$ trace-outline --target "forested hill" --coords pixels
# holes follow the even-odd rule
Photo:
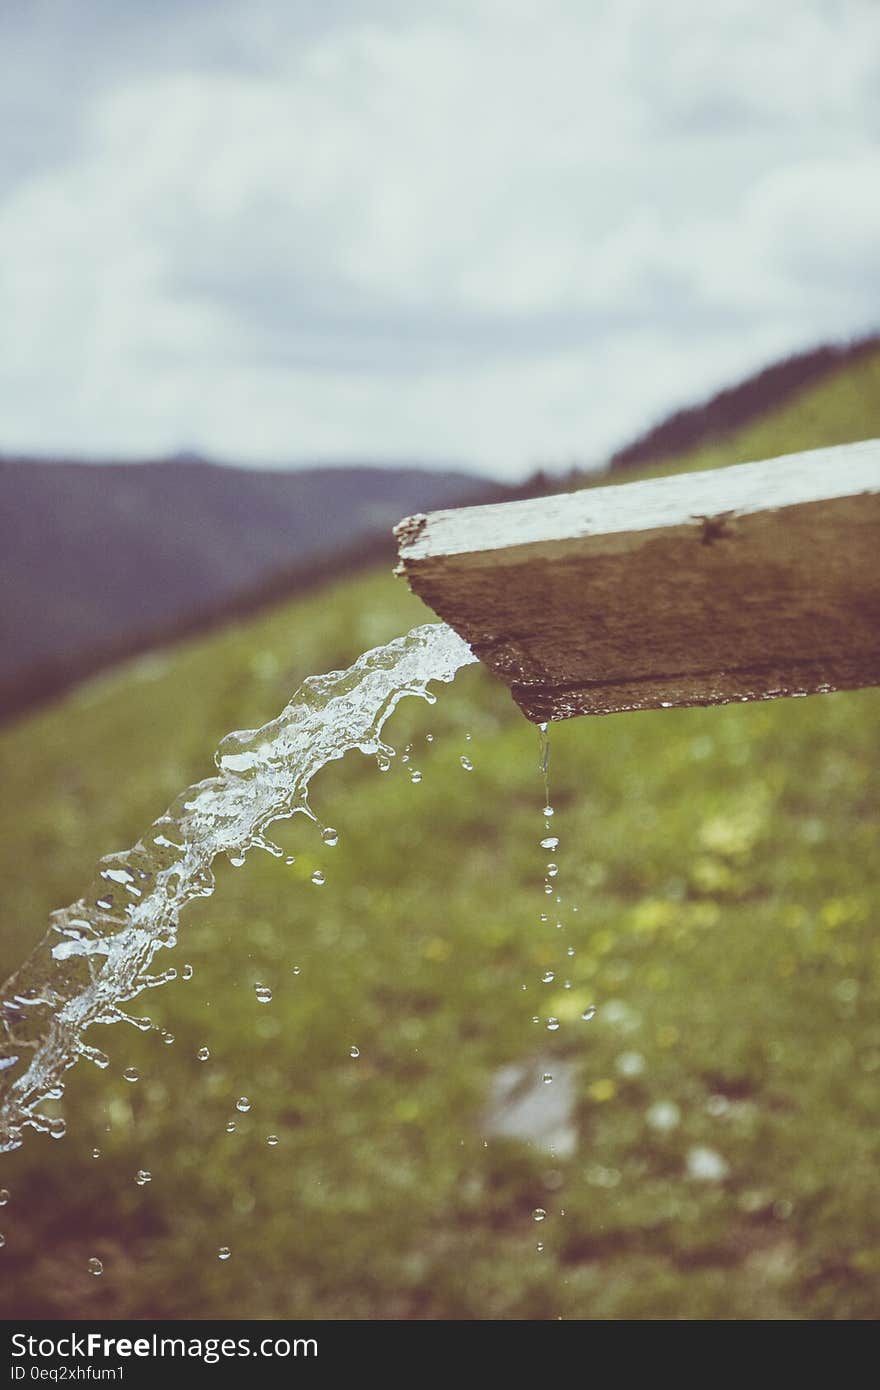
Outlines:
[[[391,525],[408,513],[481,499],[490,484],[467,473],[413,468],[347,467],[265,470],[220,466],[194,458],[121,465],[0,459],[0,714],[61,687],[101,653],[136,649],[181,625],[193,623],[284,570],[296,572],[370,536],[388,535]]]
[[[823,346],[788,357],[753,374],[736,385],[722,390],[706,401],[675,412],[612,456],[609,467],[616,471],[662,462],[716,443],[785,405],[805,389],[816,385],[840,371],[880,352],[880,335],[872,335],[847,344]]]

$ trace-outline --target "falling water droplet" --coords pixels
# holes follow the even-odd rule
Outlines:
[[[322,831],[322,838],[325,844],[330,847],[334,847],[338,844],[339,836],[338,832],[335,828],[327,826]]]
[[[459,760],[462,768],[468,772],[472,771],[474,766],[470,758],[465,755],[462,755]]]
[[[268,1146],[273,1147],[277,1146],[279,1142],[278,1135],[271,1134],[267,1137],[267,1141]]]
[[[311,875],[311,882],[317,886],[321,886],[326,882],[326,877],[323,871],[317,868]]]
[[[4,1189],[0,1189],[0,1206],[4,1206],[8,1204],[10,1197],[10,1193],[8,1189],[2,1188]]]
[[[84,1056],[100,1069],[107,1069],[110,1065],[110,1058],[102,1051],[94,1047],[82,1045],[82,1055]]]
[[[352,1045],[349,1051],[349,1055],[354,1059],[358,1058],[360,1055],[360,1049],[356,1045]]]
[[[93,1276],[97,1277],[103,1274],[103,1263],[98,1257],[91,1257],[88,1262],[88,1272]]]
[[[194,970],[192,965],[187,963],[182,967],[181,974],[181,978],[186,981],[191,980],[194,974]]]
[[[553,1077],[551,1073],[544,1072],[542,1076],[542,1082],[545,1084],[549,1084],[553,1081]]]
[[[594,1005],[590,1005],[582,1012],[581,1017],[583,1021],[591,1021],[595,1016],[598,1008]]]
[[[4,1234],[0,1234],[0,1249],[4,1248],[6,1243],[6,1238]]]
[[[536,1253],[543,1253],[545,1247],[543,1242],[536,1242]]]
[[[210,1051],[207,1046],[203,1046],[198,1049],[197,1054],[198,1060],[205,1063],[210,1057]]]
[[[230,852],[227,856],[229,862],[234,868],[239,868],[245,865],[246,861],[246,855],[240,851],[235,852]]]
[[[229,1120],[226,1124],[225,1128],[227,1133],[234,1133],[236,1130],[236,1122],[233,1120]]]
[[[551,804],[546,804],[543,809],[543,815],[547,818],[551,818],[555,813],[554,808]]]
[[[151,1171],[142,1169],[137,1172],[135,1180],[138,1186],[144,1186],[150,1183],[152,1179]]]
[[[552,1016],[547,1020],[546,1027],[548,1031],[557,1031],[560,1026],[558,1018]]]
[[[555,973],[551,970],[546,970],[542,976],[542,982],[546,984],[551,983],[555,980]]]
[[[301,974],[301,966],[292,966],[292,973],[296,976]]]
[[[559,845],[559,838],[556,836],[546,836],[540,840],[540,847],[548,850],[555,851]]]
[[[241,1096],[236,1102],[236,1108],[239,1112],[246,1113],[251,1109],[251,1101],[245,1096]]]
[[[291,866],[296,863],[296,859],[294,855],[286,855],[284,861],[287,866]]]
[[[566,953],[568,957],[574,957],[576,953],[575,947],[570,945],[567,949]]]
[[[130,1083],[138,1082],[139,1078],[139,1072],[135,1067],[131,1066],[122,1071],[123,1076],[126,1081]]]
[[[100,1148],[96,1147],[91,1150],[91,1156],[93,1160],[100,1160],[102,1156],[102,1152]]]
[[[170,1046],[175,1042],[175,1035],[169,1032],[165,1032],[162,1036],[163,1044]]]
[[[376,755],[376,761],[378,769],[381,773],[386,773],[390,770],[391,764],[391,758],[385,753],[381,752]]]
[[[272,991],[269,987],[258,984],[254,987],[257,1001],[264,1004],[271,1002],[273,996]]]
[[[219,1248],[217,1252],[218,1259],[221,1261],[225,1261],[229,1259],[231,1254],[230,1248],[225,1246]]]
[[[537,1208],[532,1213],[534,1222],[541,1222],[545,1219],[547,1214],[545,1209]]]
[[[412,769],[410,772],[410,780],[412,784],[416,785],[420,783],[422,779],[422,773],[417,769]]]
[[[551,878],[558,876],[558,865],[553,862],[547,863],[546,870],[547,876]]]

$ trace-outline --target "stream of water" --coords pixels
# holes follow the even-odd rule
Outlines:
[[[49,932],[0,992],[0,1153],[19,1147],[26,1126],[63,1137],[64,1120],[43,1114],[44,1102],[62,1095],[65,1074],[82,1056],[103,1068],[109,1057],[84,1036],[95,1025],[126,1021],[144,1030],[153,1027],[149,1019],[132,1017],[121,1007],[146,990],[175,978],[174,969],[151,974],[156,952],[176,944],[181,911],[192,898],[209,896],[214,890],[213,860],[223,853],[239,864],[251,848],[283,854],[264,834],[273,823],[301,812],[313,818],[308,801],[309,782],[321,768],[353,749],[386,761],[394,752],[382,740],[383,726],[403,696],[416,695],[433,702],[430,681],[450,682],[460,668],[477,660],[466,644],[446,624],[426,624],[360,657],[349,669],[307,679],[278,717],[258,729],[232,733],[222,741],[214,758],[219,774],[186,789],[133,847],[101,860],[86,896],[51,915]]]

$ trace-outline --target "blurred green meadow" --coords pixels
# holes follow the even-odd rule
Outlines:
[[[68,1121],[62,1141],[29,1131],[23,1148],[2,1158],[0,1315],[6,1318],[871,1318],[880,1314],[880,936],[877,932],[877,690],[724,708],[647,712],[553,725],[549,783],[559,850],[547,853],[537,732],[481,667],[468,668],[430,705],[405,700],[386,730],[399,753],[387,774],[358,754],[324,770],[311,789],[318,819],[340,832],[335,848],[303,816],[275,829],[294,865],[252,851],[245,868],[218,866],[216,895],[189,907],[173,953],[179,979],[132,1004],[175,1037],[117,1025],[95,1040],[112,1055],[109,1072],[78,1065],[58,1106]],[[114,671],[0,733],[1,970],[8,974],[42,933],[48,910],[79,895],[100,855],[130,844],[186,784],[210,774],[212,750],[225,732],[273,717],[305,675],[337,667],[430,616],[398,580],[373,572]],[[536,1141],[494,1132],[487,1109],[495,1077],[515,1065],[572,1090],[567,1140],[554,1155]],[[879,433],[876,358],[861,417],[845,424],[859,436]],[[730,440],[721,463],[755,455],[748,442]]]

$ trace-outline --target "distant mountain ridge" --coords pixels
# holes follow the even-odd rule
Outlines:
[[[463,472],[375,466],[267,470],[235,468],[188,456],[159,462],[114,464],[0,458],[0,716],[62,687],[113,656],[141,648],[179,628],[188,628],[281,574],[290,574],[289,591],[318,562],[371,538],[391,556],[390,527],[406,513],[477,501],[498,491],[491,482]]]

